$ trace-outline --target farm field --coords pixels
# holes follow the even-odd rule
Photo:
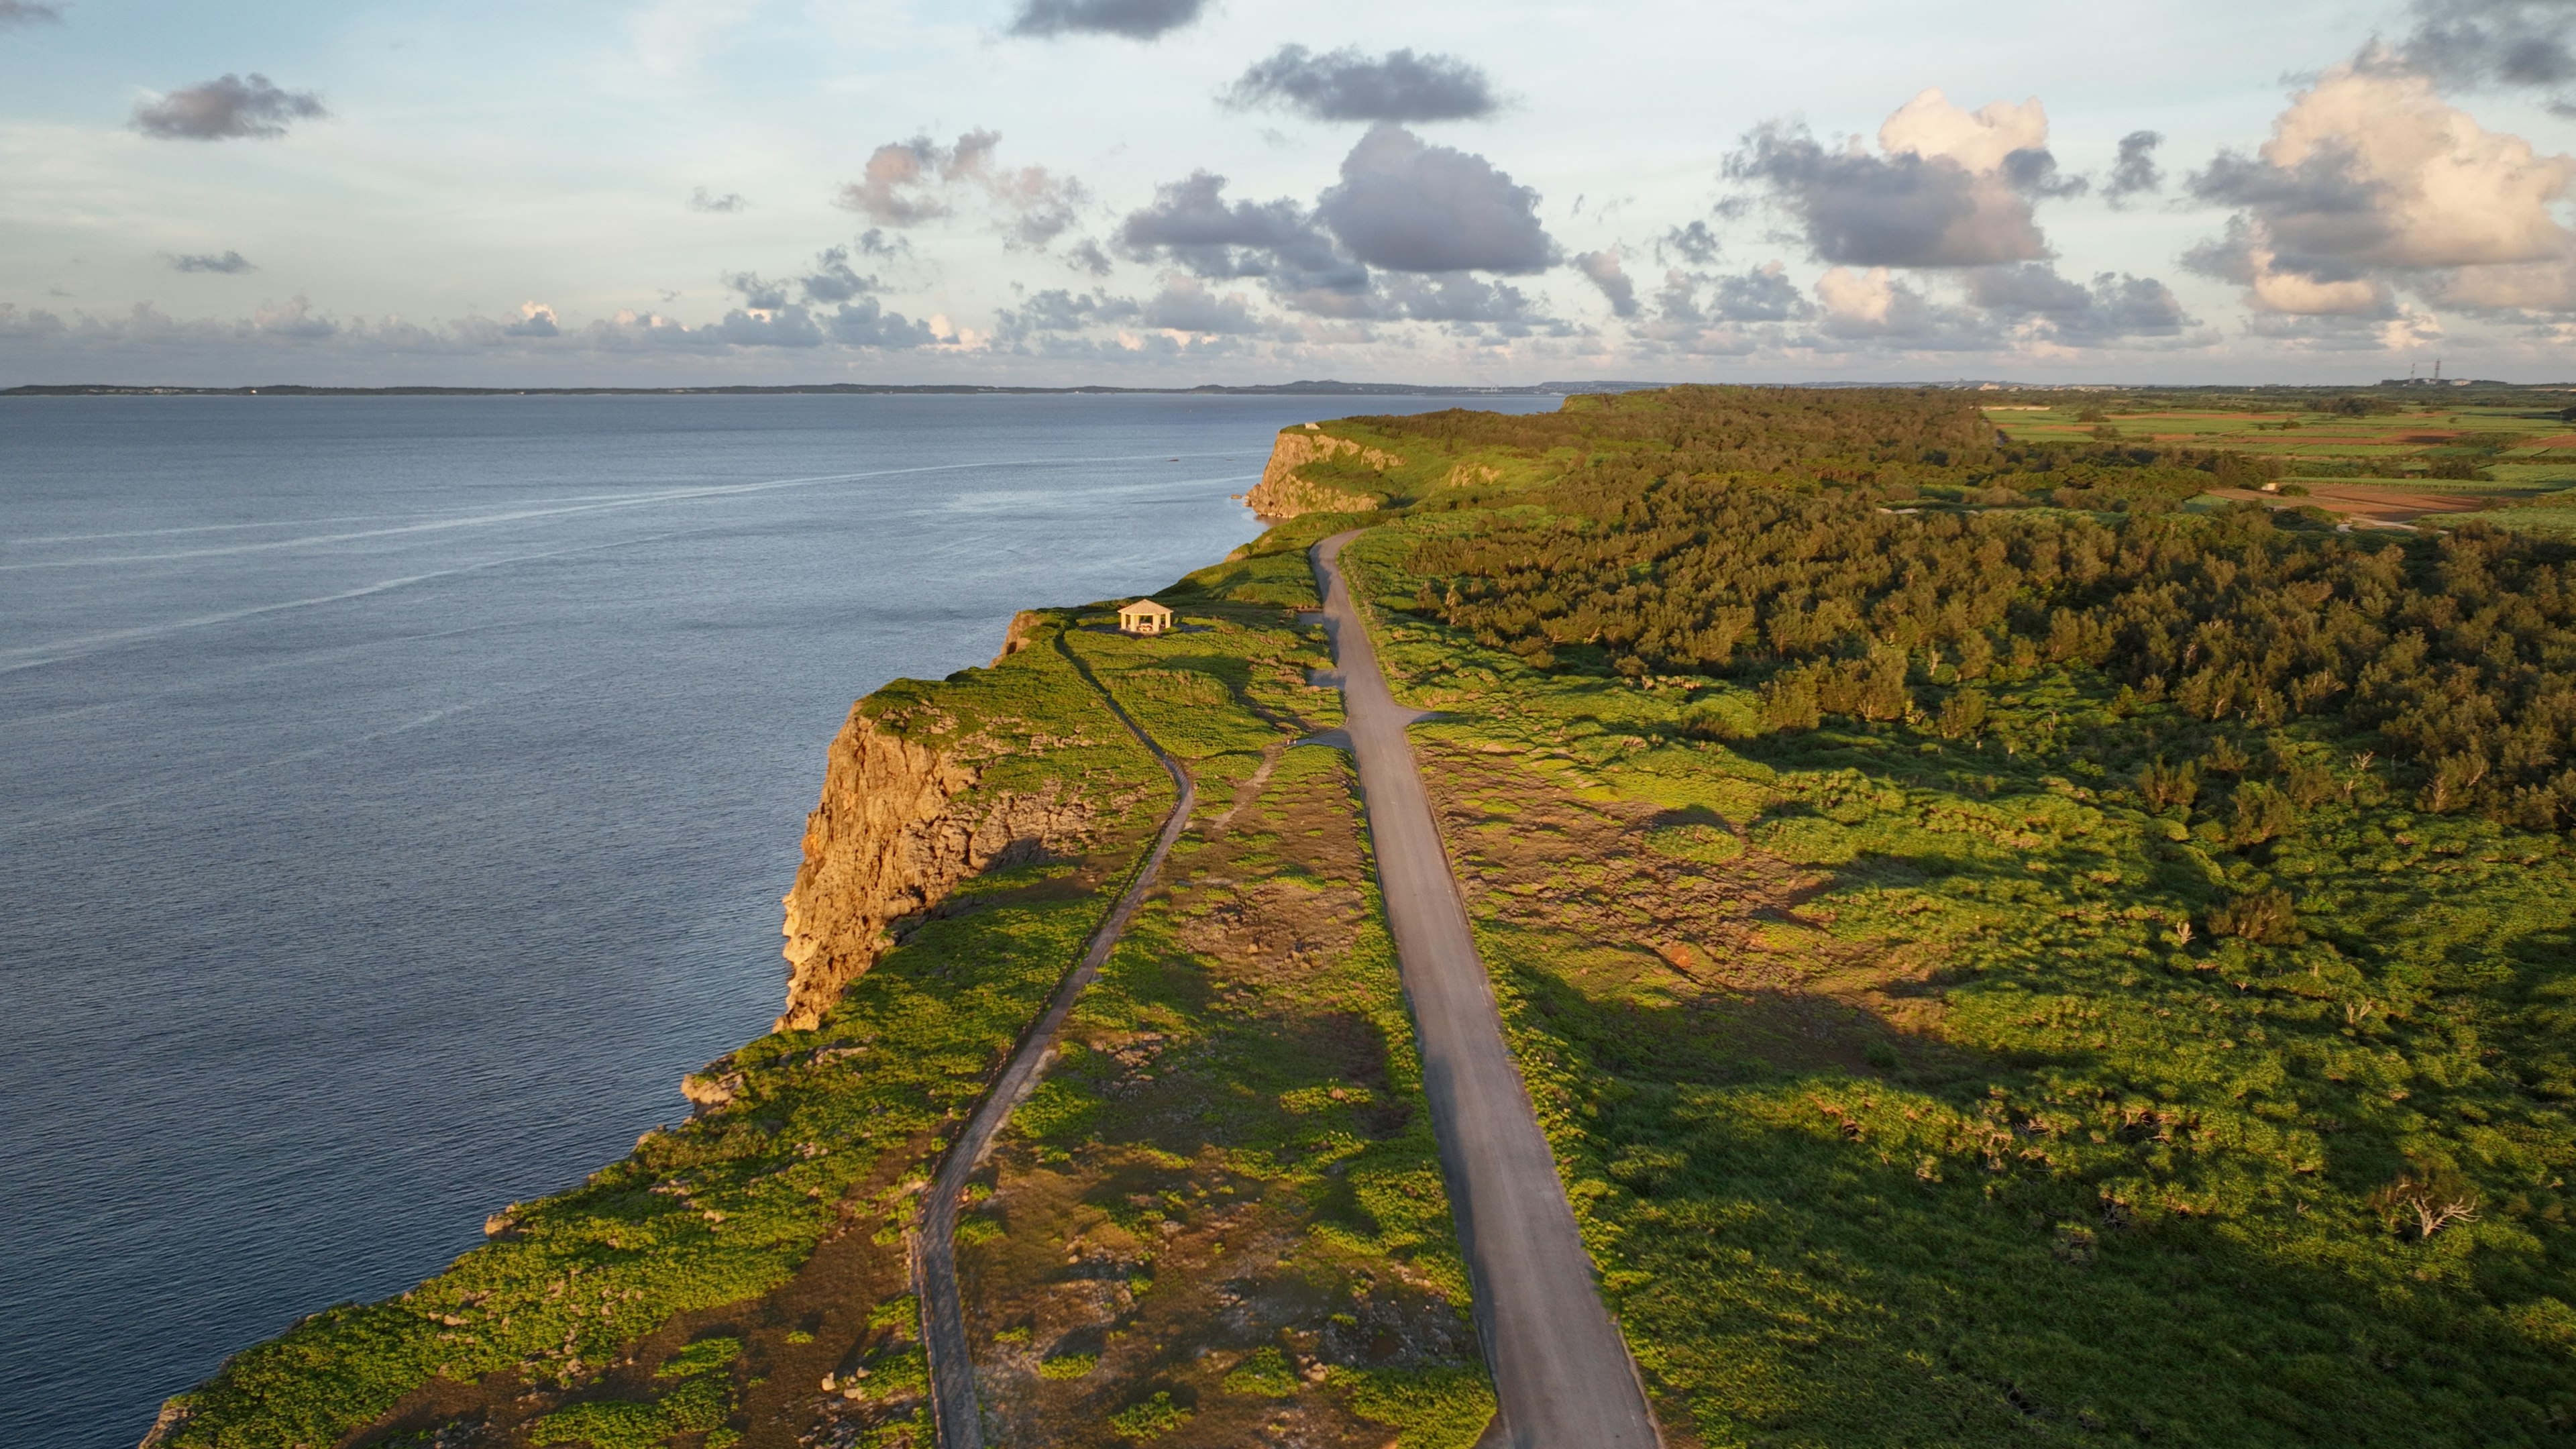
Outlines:
[[[2289,407],[2254,397],[2239,408],[2213,408],[2112,397],[2037,404],[2025,400],[1989,407],[1987,417],[2016,443],[2075,445],[2114,443],[2164,447],[2218,447],[2272,461],[2282,469],[2278,492],[2342,517],[2379,522],[2404,522],[2432,514],[2486,512],[2500,526],[2558,532],[2567,525],[2557,513],[2520,507],[2551,493],[2576,493],[2576,425],[2555,408],[2520,400],[2466,406],[2387,391],[2365,395],[2374,412],[2338,411],[2346,399],[2323,396]],[[2224,501],[2266,501],[2240,489],[2212,491]]]

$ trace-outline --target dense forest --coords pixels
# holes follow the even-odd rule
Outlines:
[[[1972,406],[1919,395],[1807,393],[1795,409],[1711,391],[1662,420],[1664,447],[1586,456],[1550,488],[1512,500],[1544,510],[1424,543],[1414,556],[1420,609],[1543,667],[1604,662],[1624,676],[1697,672],[1762,681],[1769,723],[1811,727],[1822,713],[1883,720],[1931,714],[1952,734],[1974,731],[1985,684],[2046,663],[2101,669],[2141,704],[2170,700],[2191,718],[2268,727],[2303,718],[2327,723],[2421,773],[2422,805],[2439,813],[2471,808],[2545,829],[2576,815],[2576,773],[2565,759],[2576,724],[2576,549],[2468,523],[2434,538],[2341,532],[2316,516],[2243,505],[2214,514],[1977,508],[1925,497],[1945,473],[1963,496],[2081,468],[2098,481],[2129,457],[2147,498],[2170,500],[2169,473],[2210,483],[2260,466],[2225,455],[2106,449],[2076,459],[1940,446],[1984,427]],[[1786,410],[1801,422],[1795,434],[1765,434],[1768,418]],[[1706,466],[1760,459],[1770,472]]]
[[[1423,488],[1386,516],[1299,519],[1267,548],[1368,521],[1351,547],[1404,700],[1441,715],[1415,734],[1498,997],[1613,1303],[1666,1420],[1714,1444],[2543,1445],[2576,1437],[2576,1243],[2566,1231],[2576,1160],[2575,992],[2575,548],[2457,512],[2398,527],[2308,506],[2293,486],[2325,456],[2404,487],[2495,443],[2511,421],[2408,412],[2371,435],[2372,397],[2346,416],[2208,398],[2148,420],[2155,397],[2110,406],[1950,393],[1691,389],[1568,407],[1575,420],[1372,421],[1369,445],[1491,484]],[[2503,486],[2564,490],[2562,465],[2521,447]],[[2277,476],[2282,491],[2246,504],[2210,494]]]

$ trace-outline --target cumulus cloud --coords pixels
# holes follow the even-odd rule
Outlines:
[[[646,338],[666,346],[709,341],[737,347],[762,348],[815,348],[828,344],[869,349],[897,350],[929,345],[942,340],[929,325],[886,310],[870,296],[826,310],[796,303],[770,309],[755,303],[728,312],[717,322],[693,329],[663,320]]]
[[[1028,297],[1020,307],[1002,309],[997,313],[996,338],[1005,344],[1015,344],[1035,335],[1075,333],[1097,326],[1135,321],[1143,309],[1133,300],[1094,292],[1076,293],[1066,288],[1044,289]]]
[[[1158,187],[1154,203],[1127,215],[1118,232],[1119,246],[1139,259],[1169,259],[1202,279],[1264,277],[1283,293],[1359,292],[1368,286],[1367,269],[1341,253],[1310,212],[1292,199],[1226,201],[1225,177],[1200,170],[1185,179]]]
[[[873,276],[860,276],[850,267],[848,248],[835,246],[819,254],[814,271],[799,279],[799,286],[805,300],[818,303],[837,304],[877,290],[877,279]]]
[[[1148,41],[1197,20],[1205,8],[1205,0],[1025,0],[1010,28],[1013,34],[1048,37],[1070,34],[1101,34]]]
[[[738,193],[726,193],[720,196],[712,194],[708,188],[702,186],[694,189],[688,205],[692,211],[707,213],[730,214],[742,212],[748,208],[747,199]]]
[[[293,121],[320,118],[329,114],[315,93],[285,91],[255,71],[246,77],[231,74],[167,94],[157,101],[136,106],[132,123],[146,135],[164,139],[211,140],[242,138],[270,139],[283,135]]]
[[[1352,47],[1317,55],[1296,44],[1252,65],[1222,97],[1234,107],[1279,106],[1323,121],[1433,121],[1483,118],[1500,105],[1483,70],[1458,57],[1397,49],[1375,59]]]
[[[2145,339],[2182,337],[2193,324],[2175,294],[2159,280],[2105,272],[2083,285],[2063,277],[2045,263],[2027,263],[1966,273],[1967,300],[2004,320],[2023,324],[2038,339],[2074,346],[2096,346]]]
[[[1126,216],[1116,236],[1119,249],[1134,260],[1169,263],[1203,280],[1260,278],[1276,301],[1296,312],[1358,325],[1384,320],[1416,320],[1500,336],[1566,330],[1521,292],[1470,276],[1473,271],[1528,273],[1553,265],[1558,252],[1535,218],[1536,195],[1473,154],[1427,145],[1399,127],[1382,123],[1363,137],[1342,166],[1342,179],[1310,208],[1289,197],[1264,202],[1225,196],[1226,178],[1204,171],[1158,188],[1153,203]]]
[[[1773,122],[1756,128],[1725,164],[1728,177],[1754,183],[1800,223],[1816,256],[1830,263],[1871,267],[1966,267],[2044,259],[2050,252],[2033,214],[2033,198],[2073,194],[2084,183],[2061,176],[2047,147],[2047,117],[2036,98],[2019,105],[1998,102],[1968,112],[1932,88],[1891,115],[1880,129],[1876,155],[1854,142],[1837,150],[1825,147],[1801,126]]]
[[[1670,268],[1655,295],[1653,312],[1630,324],[1635,337],[1659,349],[1694,355],[1740,356],[1762,349],[1808,344],[1785,324],[1812,319],[1817,309],[1778,261],[1774,261],[1739,272],[1716,275]]]
[[[2001,340],[1996,320],[1972,308],[1936,302],[1883,267],[1860,270],[1836,266],[1819,279],[1814,290],[1820,305],[1819,330],[1825,339],[1895,343],[1911,350],[1978,350],[1992,348]]]
[[[930,193],[945,152],[926,136],[879,146],[869,157],[860,180],[843,185],[835,204],[857,211],[883,226],[907,227],[950,214],[946,203]]]
[[[1544,312],[1531,298],[1513,286],[1457,273],[1437,275],[1402,275],[1386,278],[1373,299],[1372,317],[1442,324],[1455,335],[1513,338],[1542,333],[1559,336],[1568,335],[1575,329]]]
[[[884,310],[875,298],[864,298],[835,308],[825,319],[824,330],[831,341],[839,345],[872,349],[897,350],[930,345],[944,341],[927,322],[910,319],[900,313]]]
[[[2141,129],[2124,136],[2118,144],[2118,154],[2103,194],[2115,208],[2134,195],[2154,193],[2162,190],[2164,175],[2153,156],[2163,140],[2162,134]]]
[[[1806,318],[1815,310],[1786,274],[1785,267],[1777,260],[1741,272],[1718,277],[1714,281],[1711,310],[1716,319],[1733,322],[1778,322]]]
[[[315,313],[307,299],[299,294],[284,304],[273,304],[256,309],[251,320],[256,330],[268,336],[300,340],[319,340],[335,336],[342,329],[337,321]]]
[[[1004,167],[993,161],[1000,137],[997,133],[980,130],[961,137],[943,165],[943,178],[968,182],[981,188],[1003,214],[1006,235],[1014,244],[1041,248],[1072,226],[1087,195],[1077,180],[1057,176],[1040,166]]]
[[[542,302],[529,302],[500,318],[471,316],[444,323],[419,324],[396,317],[343,319],[323,314],[301,296],[237,318],[174,319],[145,303],[117,316],[59,315],[0,304],[0,336],[76,366],[84,359],[140,358],[209,360],[231,371],[246,357],[281,354],[328,356],[353,361],[413,354],[450,361],[490,353],[714,356],[830,346],[897,350],[954,341],[926,325],[880,309],[872,299],[824,311],[795,306],[773,314],[736,309],[717,322],[694,327],[669,317],[631,310],[575,327]]]
[[[961,185],[980,190],[996,210],[1005,237],[1015,246],[1042,247],[1073,225],[1087,192],[1075,178],[1057,176],[1041,166],[1006,167],[994,159],[1002,136],[979,128],[960,136],[952,146],[941,146],[925,136],[882,145],[871,154],[860,180],[845,184],[836,198],[837,205],[859,212],[881,226],[911,227],[953,214],[948,190]]]
[[[2428,76],[2358,63],[2335,68],[2296,96],[2256,155],[2222,153],[2188,183],[2195,198],[2234,209],[2223,235],[2193,248],[2185,263],[2198,272],[2243,284],[2249,304],[2268,313],[2386,318],[2397,315],[2396,288],[2407,288],[2433,302],[2484,310],[2576,312],[2576,235],[2553,214],[2576,186],[2576,158],[2541,154],[2524,138],[2489,131],[2441,99]]]
[[[2416,0],[2411,9],[2416,28],[2390,54],[2382,52],[2364,59],[2397,59],[2439,81],[2461,86],[2493,85],[2556,88],[2576,82],[2576,5],[2566,0]]]
[[[748,271],[726,274],[723,285],[741,296],[742,305],[714,324],[682,333],[736,346],[801,348],[834,345],[892,350],[922,346],[943,340],[930,325],[884,309],[874,295],[881,287],[876,276],[858,274],[850,264],[851,248],[837,245],[818,254],[812,267],[799,276],[773,280]]]
[[[562,334],[555,311],[550,305],[530,301],[522,304],[519,319],[502,326],[501,331],[504,336],[527,338],[553,338]]]
[[[1115,265],[1112,259],[1096,239],[1086,237],[1066,249],[1063,260],[1075,270],[1086,273],[1096,278],[1106,277],[1114,271]]]
[[[1639,309],[1634,281],[1626,275],[1619,256],[1614,251],[1602,250],[1575,255],[1573,260],[1578,269],[1601,291],[1610,304],[1614,316],[1623,319],[1635,316]]]
[[[1427,273],[1472,270],[1522,275],[1543,270],[1557,262],[1558,249],[1537,218],[1538,192],[1515,183],[1480,155],[1428,144],[1401,126],[1380,122],[1365,135],[1343,161],[1340,184],[1322,193],[1316,214],[1350,254],[1362,263],[1395,271]]]
[[[1170,331],[1214,335],[1243,335],[1266,331],[1264,324],[1254,317],[1244,297],[1238,293],[1216,294],[1198,279],[1182,274],[1168,278],[1160,293],[1142,305],[1141,320],[1145,326]]]
[[[229,250],[220,254],[164,254],[163,259],[171,269],[185,273],[205,273],[236,274],[257,270],[256,266],[236,251]]]
[[[1656,242],[1657,258],[1662,261],[1668,251],[1679,256],[1692,265],[1705,266],[1714,261],[1720,249],[1716,236],[1705,220],[1693,220],[1685,226],[1672,227]]]
[[[41,23],[60,23],[62,18],[60,7],[52,4],[38,3],[34,0],[0,0],[0,28],[18,25]]]
[[[766,279],[751,271],[728,273],[721,279],[727,288],[740,294],[745,307],[757,311],[779,311],[795,303],[830,305],[844,303],[880,290],[876,276],[858,274],[850,265],[850,248],[837,246],[819,253],[812,269],[802,276],[781,280]]]

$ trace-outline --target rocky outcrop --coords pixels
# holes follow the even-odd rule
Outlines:
[[[1376,511],[1381,505],[1379,499],[1306,478],[1297,470],[1349,454],[1380,472],[1401,465],[1403,459],[1373,447],[1318,431],[1311,427],[1286,430],[1279,435],[1260,481],[1243,498],[1255,513],[1266,519],[1286,519],[1313,512]]]
[[[811,1029],[853,981],[894,945],[894,928],[938,903],[958,882],[996,863],[1072,852],[1096,824],[1097,808],[1052,782],[1038,791],[971,797],[979,772],[969,763],[879,729],[856,707],[831,747],[820,803],[808,818],[801,868],[784,900],[788,992],[776,1029]]]
[[[1041,626],[1045,623],[1047,616],[1039,611],[1023,610],[1016,613],[1008,626],[1003,644],[992,662],[996,665],[1018,653],[1037,640]]]

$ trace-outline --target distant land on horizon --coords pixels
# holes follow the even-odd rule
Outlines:
[[[1387,395],[1471,398],[1475,397],[1565,395],[1657,390],[1688,384],[1639,380],[1555,380],[1523,385],[1368,383],[1323,379],[1272,384],[1129,387],[1096,384],[1053,386],[946,383],[841,383],[643,387],[587,386],[494,387],[410,385],[372,387],[295,384],[213,387],[97,383],[27,384],[0,390],[0,398],[88,396],[435,396],[872,395],[1156,395],[1337,396]],[[2218,390],[2223,391],[2349,392],[2357,388],[2449,387],[2538,391],[2576,391],[2576,382],[2518,383],[2484,379],[2384,379],[2374,384],[2281,384],[2218,382],[2186,384],[2039,383],[1965,378],[1948,380],[1776,382],[1734,385],[1805,389],[1936,388],[1993,391],[2122,392]]]
[[[310,396],[707,395],[877,395],[1071,395],[1305,395],[1510,396],[1651,390],[1675,384],[1649,381],[1582,381],[1500,386],[1351,383],[1334,380],[1301,380],[1282,384],[1163,387],[994,385],[953,383],[907,384],[857,383],[643,387],[583,386],[482,387],[418,385],[377,387],[293,385],[199,387],[114,384],[31,384],[0,390],[0,397],[130,395],[233,396],[267,395]]]

